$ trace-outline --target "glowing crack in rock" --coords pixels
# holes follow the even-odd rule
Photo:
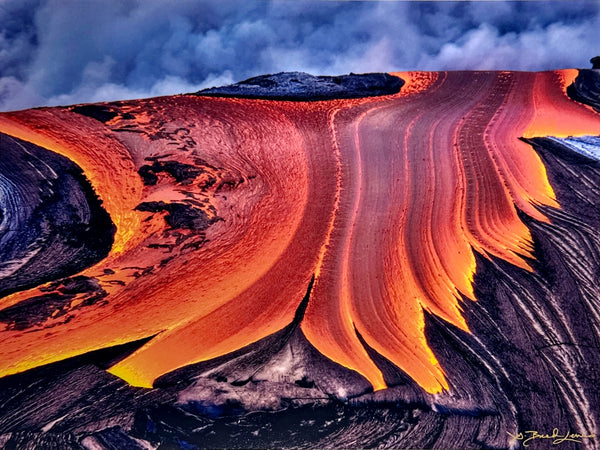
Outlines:
[[[104,292],[102,302],[85,306],[85,298],[77,298],[25,330],[7,320],[0,334],[0,377],[87,352],[156,335],[141,348],[108,370],[133,385],[151,387],[155,378],[186,365],[222,356],[277,332],[290,323],[314,275],[314,282],[301,328],[310,343],[326,357],[363,375],[377,391],[386,387],[383,374],[369,354],[366,344],[412,377],[428,393],[440,392],[451,385],[425,338],[425,310],[468,332],[461,303],[474,300],[475,251],[487,258],[498,258],[531,272],[533,239],[518,210],[541,222],[549,221],[539,206],[559,208],[540,156],[520,137],[600,135],[600,119],[594,111],[569,99],[564,92],[575,76],[574,70],[538,73],[499,72],[397,73],[406,82],[399,94],[369,98],[304,102],[201,97],[186,95],[95,106],[107,117],[95,118],[76,108],[44,108],[0,115],[0,132],[64,155],[82,168],[117,228],[112,249],[105,259],[79,273]],[[0,300],[2,311],[61,287],[51,283],[11,294]]]

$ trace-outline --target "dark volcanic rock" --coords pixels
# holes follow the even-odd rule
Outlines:
[[[357,373],[338,365],[317,352],[303,336],[299,326],[310,295],[310,285],[292,324],[283,330],[239,351],[214,360],[186,367],[162,377],[152,390],[131,387],[121,380],[102,371],[140,346],[147,340],[99,351],[0,379],[0,443],[7,448],[75,448],[137,449],[150,447],[195,449],[212,448],[284,448],[299,447],[322,448],[428,448],[440,444],[447,448],[458,448],[485,438],[485,448],[499,448],[489,436],[500,433],[502,418],[494,411],[461,412],[452,415],[448,410],[435,411],[421,395],[411,396],[401,389],[388,391],[380,398],[370,395],[370,385]],[[460,434],[448,432],[458,428],[462,430]]]
[[[65,315],[74,310],[95,304],[107,296],[106,291],[100,287],[97,279],[83,276],[72,277],[51,283],[48,287],[40,289],[49,293],[30,298],[4,309],[0,310],[0,322],[7,323],[7,329],[24,330],[41,324],[51,317],[56,319]],[[82,300],[76,307],[70,307],[71,301],[78,296]]]
[[[138,412],[132,431],[141,438],[155,444],[160,443],[168,448],[231,448],[250,449],[273,448],[343,448],[390,447],[400,440],[415,423],[420,422],[427,416],[436,416],[443,421],[448,420],[426,410],[393,405],[379,406],[354,406],[333,402],[323,405],[307,405],[287,408],[279,412],[259,412],[252,414],[225,417],[215,420],[204,419],[177,408],[166,409],[154,408]],[[414,442],[427,443],[436,440],[424,433]]]
[[[146,398],[149,393],[147,389],[130,387],[127,383],[103,370],[137,349],[149,339],[147,339],[89,353],[85,355],[33,369],[26,372],[0,379],[0,436],[10,436],[9,441],[21,442],[26,439],[36,441],[47,439],[53,435],[70,436],[82,436],[114,426],[125,426],[132,423],[134,412],[139,402],[138,397]],[[165,391],[156,391],[150,397],[163,402],[174,401],[173,397],[160,397]],[[39,436],[40,433],[49,433],[49,437]],[[15,448],[23,448],[20,443]],[[48,448],[42,444],[40,448]]]
[[[143,202],[136,207],[136,210],[148,212],[160,212],[165,211],[169,213],[165,216],[165,220],[172,229],[187,229],[195,231],[202,231],[207,229],[217,219],[210,219],[206,212],[189,204],[173,202],[169,203],[159,201],[157,202]]]
[[[152,165],[143,165],[138,171],[145,185],[155,185],[158,181],[157,173],[166,173],[175,179],[176,182],[180,183],[187,184],[203,173],[202,169],[193,165],[185,164],[175,161],[153,161]]]
[[[118,113],[112,110],[109,106],[105,105],[93,104],[85,104],[74,107],[70,110],[76,113],[90,117],[104,123],[108,122],[112,119],[118,116]]]
[[[567,89],[567,93],[573,100],[592,106],[596,111],[600,112],[600,70],[579,69],[579,74],[573,83]]]
[[[71,275],[100,260],[107,255],[112,245],[115,228],[109,216],[82,171],[68,159],[35,145],[0,133],[1,156],[0,161],[0,211],[2,211],[0,225],[0,297],[16,291],[35,286],[46,281]]]
[[[257,342],[224,356],[185,367],[164,375],[155,381],[154,386],[164,388],[176,386],[183,398],[204,400],[204,409],[217,408],[227,408],[234,404],[243,404],[243,411],[261,409],[279,409],[284,404],[295,404],[294,397],[316,401],[321,399],[354,397],[373,390],[367,381],[358,374],[334,363],[316,351],[304,336],[299,327],[309,301],[314,279],[309,284],[305,296],[300,303],[292,323],[283,329]],[[287,399],[282,404],[282,398]]]
[[[543,159],[562,209],[544,208],[544,212],[551,220],[550,224],[536,221],[522,214],[522,218],[531,230],[535,245],[534,273],[528,272],[496,258],[477,257],[477,270],[474,281],[477,302],[463,302],[464,313],[472,333],[466,333],[433,316],[428,316],[426,331],[428,341],[448,375],[451,386],[449,407],[466,402],[477,403],[485,410],[494,409],[499,413],[501,434],[518,430],[552,430],[557,427],[562,434],[573,429],[582,434],[593,434],[600,415],[596,405],[600,404],[599,378],[600,356],[598,349],[599,334],[593,318],[600,307],[600,190],[600,164],[573,151],[550,138],[537,138],[525,141],[533,145]],[[582,448],[580,444],[564,442],[565,448]],[[589,441],[585,448],[598,448],[596,441]],[[536,442],[540,448],[546,448],[543,443]],[[482,443],[488,443],[489,435]]]
[[[232,85],[221,87],[215,87],[197,92],[195,95],[226,97],[235,97],[280,100],[311,101],[368,97],[394,94],[399,92],[404,83],[403,79],[384,73],[360,74],[354,74],[338,76],[315,76],[300,72],[283,72],[279,74],[258,76]]]
[[[557,138],[553,137],[526,139],[522,139],[538,148],[541,147],[545,150],[555,155],[565,161],[578,167],[584,167],[600,160],[600,136],[578,136],[580,137]]]
[[[596,56],[592,58],[591,57],[590,62],[593,64],[592,69],[600,69],[600,56]]]

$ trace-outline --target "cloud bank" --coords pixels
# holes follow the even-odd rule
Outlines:
[[[590,67],[589,59],[600,52],[600,3],[596,1],[394,2],[353,2],[281,0],[181,0],[174,2],[159,0],[0,0],[0,111],[44,105],[68,104],[175,94],[230,83],[261,74],[285,71],[303,71],[318,75],[407,70],[450,70],[473,69],[545,70],[568,67]]]

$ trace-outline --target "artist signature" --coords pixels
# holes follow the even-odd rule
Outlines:
[[[582,439],[591,439],[596,437],[594,433],[588,435],[569,432],[562,434],[560,433],[558,428],[554,428],[551,434],[542,434],[537,431],[532,430],[530,431],[520,432],[515,435],[511,433],[507,432],[512,438],[518,441],[522,441],[523,447],[528,447],[530,442],[537,439],[545,439],[552,440],[552,445],[557,445],[566,442],[571,442],[582,443]]]

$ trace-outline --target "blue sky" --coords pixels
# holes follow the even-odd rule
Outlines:
[[[6,0],[0,0],[0,111],[36,106],[79,103],[175,94],[238,81],[260,74],[284,71],[305,71],[316,75],[406,70],[468,70],[486,69],[541,70],[570,67],[591,67],[589,59],[600,52],[600,1],[498,1],[458,2],[247,0]]]

